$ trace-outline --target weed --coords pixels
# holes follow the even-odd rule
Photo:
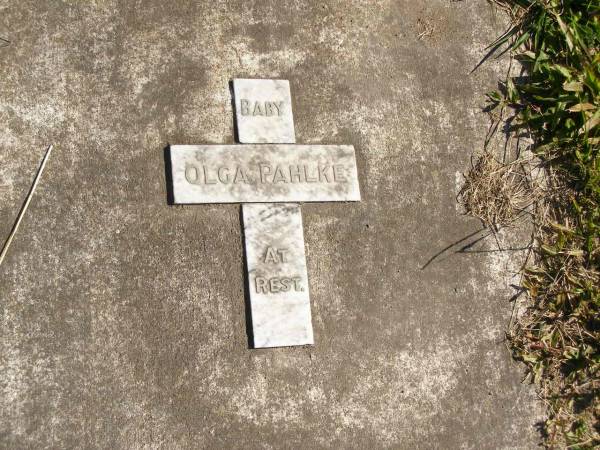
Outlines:
[[[518,77],[506,76],[499,91],[488,94],[493,111],[512,111],[509,130],[515,136],[525,135],[533,140],[530,150],[546,175],[543,187],[526,185],[524,181],[532,178],[530,168],[515,172],[515,161],[508,163],[495,161],[486,151],[473,167],[460,197],[467,210],[491,227],[506,226],[530,203],[535,229],[534,260],[523,269],[522,285],[529,294],[528,309],[507,332],[510,347],[515,358],[527,364],[529,379],[537,383],[548,406],[548,417],[544,429],[546,447],[580,449],[600,447],[600,0],[493,0],[510,14],[513,24],[491,47],[490,53],[499,55],[508,52],[523,65],[523,75]]]

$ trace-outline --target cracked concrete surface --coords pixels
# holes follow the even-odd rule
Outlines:
[[[0,448],[443,448],[460,449],[533,448],[539,439],[535,425],[543,416],[532,387],[521,384],[522,368],[511,360],[502,339],[511,313],[511,271],[518,267],[519,255],[494,253],[495,241],[485,238],[464,252],[446,251],[426,265],[440,250],[480,229],[478,223],[457,211],[455,197],[472,151],[483,144],[488,120],[481,111],[485,92],[494,87],[507,62],[494,60],[470,75],[489,42],[503,29],[504,17],[483,0],[307,1],[0,1],[0,36],[11,42],[0,49],[0,241],[7,236],[48,143],[56,146],[26,217],[0,271]],[[356,146],[363,201],[357,204],[305,204],[303,210],[315,338],[315,347],[247,350],[240,213],[237,205],[167,206],[163,149],[169,144],[233,143],[233,118],[228,82],[237,76],[290,79],[298,143],[351,144]]]

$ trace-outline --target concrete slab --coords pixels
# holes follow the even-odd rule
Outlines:
[[[484,97],[506,70],[506,61],[491,61],[471,74],[491,40],[505,29],[504,17],[486,1],[408,0],[230,1],[56,2],[25,1],[1,3],[0,36],[11,42],[0,49],[0,236],[7,236],[48,143],[56,145],[26,216],[0,270],[0,448],[236,448],[267,448],[532,449],[539,440],[535,424],[543,418],[533,388],[522,384],[522,367],[510,359],[503,336],[511,315],[512,275],[521,262],[517,251],[498,253],[494,238],[478,234],[479,222],[462,216],[454,200],[472,151],[482,147],[488,123]],[[315,347],[247,350],[243,252],[239,205],[170,206],[167,202],[164,150],[168,144],[234,144],[233,107],[228,85],[233,78],[289,79],[293,89],[297,141],[308,144],[354,144],[364,200],[359,203],[302,205],[315,343]],[[501,234],[499,238],[508,249],[520,247]]]

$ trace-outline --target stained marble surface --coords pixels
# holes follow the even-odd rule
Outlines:
[[[233,82],[238,139],[240,143],[296,143],[295,136],[289,80],[245,79],[234,79]]]
[[[250,300],[254,348],[303,345],[314,343],[310,308],[309,291],[301,213],[299,204],[243,204],[244,237],[248,276],[248,289]]]
[[[171,170],[174,202],[180,204],[266,202],[360,201],[360,193],[354,147],[349,145],[310,145],[278,144],[238,145],[174,145],[170,147]]]

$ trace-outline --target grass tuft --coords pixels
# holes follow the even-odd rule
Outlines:
[[[479,218],[484,225],[496,232],[502,227],[508,227],[528,212],[539,196],[539,188],[530,175],[531,159],[522,158],[506,163],[499,161],[488,149],[479,157],[465,178],[465,182],[459,194],[459,200],[465,209],[466,213]]]
[[[490,93],[491,110],[495,113],[509,111],[512,116],[506,122],[511,135],[519,138],[525,136],[533,141],[529,149],[537,163],[524,165],[517,160],[508,163],[495,160],[487,150],[473,166],[459,198],[468,212],[493,229],[510,224],[525,211],[531,212],[535,226],[533,250],[535,257],[522,271],[522,286],[529,295],[527,311],[508,329],[507,335],[513,356],[527,365],[529,379],[537,384],[548,406],[548,418],[544,426],[544,443],[549,448],[587,449],[600,447],[600,0],[493,0],[510,14],[512,24],[508,31],[490,46],[491,53],[497,55],[507,52],[522,64],[523,72],[519,77],[506,76],[499,91]],[[543,185],[532,185],[533,171],[541,168],[545,176]]]

